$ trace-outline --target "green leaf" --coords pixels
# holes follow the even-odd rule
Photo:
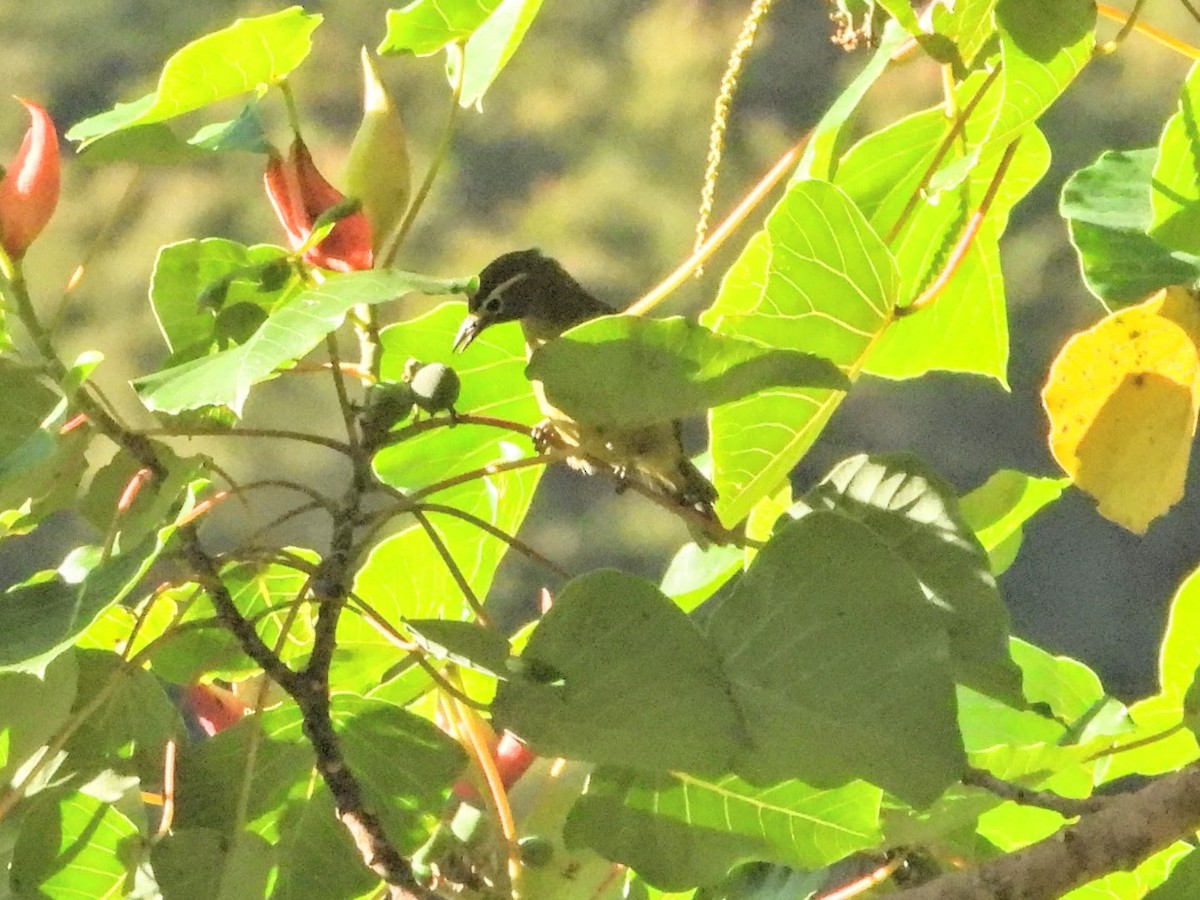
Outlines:
[[[465,60],[466,69],[459,103],[464,109],[480,104],[483,96],[517,49],[541,7],[543,0],[503,0],[467,40],[464,54],[452,55],[448,61],[449,76],[452,84],[457,82],[457,67]]]
[[[708,619],[707,636],[719,651],[751,747],[742,752],[734,771],[753,783],[798,779],[819,787],[837,786],[858,778],[871,782],[915,805],[929,803],[960,776],[966,758],[955,721],[955,702],[948,640],[943,621],[930,606],[909,566],[869,529],[835,513],[817,511],[782,528],[770,541]]]
[[[791,187],[726,275],[716,300],[700,321],[719,334],[751,339],[771,347],[814,353],[844,368],[861,366],[878,332],[886,326],[895,300],[898,274],[889,250],[843,191],[823,181],[802,181]],[[722,520],[731,524],[744,518],[760,498],[776,490],[820,432],[843,396],[841,390],[774,390],[720,407],[709,414],[716,486],[721,496],[717,509]]]
[[[353,591],[388,622],[398,624],[404,619],[463,619],[473,614],[460,586],[421,524],[408,525],[375,546],[354,579]],[[430,499],[473,515],[509,534],[516,533],[528,510],[542,469],[538,468],[501,473],[436,494]],[[509,549],[508,543],[453,515],[430,510],[426,515],[477,598],[485,597],[492,584],[497,567]],[[343,615],[338,626],[337,677],[365,691],[379,682],[380,675],[399,659],[395,645],[361,615]]]
[[[379,817],[390,839],[401,853],[409,856],[428,835],[429,825],[441,814],[452,780],[461,774],[466,761],[459,747],[431,723],[388,703],[349,695],[335,695],[331,712],[342,743],[347,766],[358,777],[366,803]],[[273,898],[354,898],[378,883],[378,877],[365,867],[344,826],[339,823],[329,791],[322,784],[301,805],[285,830],[279,848],[280,869],[279,884]],[[281,734],[305,743],[298,722]]]
[[[346,830],[338,821],[335,803],[327,787],[319,782],[291,821],[277,849],[278,876],[271,895],[272,900],[307,900],[316,896],[326,900],[354,900],[378,885],[378,877],[366,867]]]
[[[286,283],[275,291],[264,291],[256,273],[262,265],[287,256],[282,248],[265,245],[249,247],[225,239],[211,238],[164,245],[159,251],[151,280],[150,299],[159,327],[172,354],[172,363],[177,364],[207,355],[217,346],[217,320],[212,310],[204,308],[199,301],[206,291],[219,284],[224,287],[224,306],[250,303],[269,313],[286,292],[294,292],[294,287]]]
[[[650,425],[687,417],[771,388],[802,388],[847,391],[850,382],[832,362],[807,353],[775,349],[756,342],[718,334],[680,317],[655,320],[624,316],[606,316],[578,325],[535,351],[526,370],[530,379],[543,381],[548,400],[573,418],[599,428]]]
[[[227,835],[213,829],[191,828],[174,828],[152,848],[152,862],[155,874],[166,900],[258,900],[267,895],[269,877],[275,861],[272,847],[258,835],[240,832],[230,841]]]
[[[188,144],[210,152],[246,151],[264,155],[270,152],[271,146],[266,136],[257,101],[252,101],[246,105],[235,119],[225,122],[215,123],[202,127],[189,139]]]
[[[568,817],[565,834],[568,845],[587,845],[608,858],[628,865],[653,885],[670,890],[715,883],[739,862],[764,860],[805,868],[818,868],[879,843],[878,822],[881,791],[860,781],[832,790],[819,790],[797,781],[756,787],[732,776],[708,780],[681,774],[645,774],[606,768],[592,774],[585,793]]]
[[[1015,470],[999,470],[982,485],[961,498],[960,507],[964,519],[974,532],[979,542],[988,553],[993,575],[1000,575],[1015,556],[1023,535],[1023,525],[1046,506],[1057,500],[1071,481],[1066,478],[1057,479],[1032,476]]]
[[[474,0],[470,3],[455,2],[451,0],[414,0],[401,9],[387,11],[387,33],[377,52],[381,54],[396,53],[412,53],[419,56],[426,56],[437,52],[449,44],[463,41],[473,34],[501,4],[501,0]]]
[[[1197,133],[1197,103],[1200,98],[1200,66],[1194,65],[1182,89],[1178,111],[1168,120],[1161,136],[1151,181],[1153,188],[1151,200],[1153,215],[1149,230],[1151,237],[1170,250],[1194,254],[1200,253],[1200,242],[1195,235],[1200,223],[1200,173],[1196,170],[1200,159],[1200,137]]]
[[[1177,857],[1166,881],[1153,888],[1146,896],[1146,900],[1190,900],[1200,892],[1200,854],[1193,848],[1181,858]]]
[[[1110,900],[1114,898],[1128,898],[1143,897],[1156,900],[1169,897],[1188,898],[1194,897],[1196,886],[1200,884],[1192,873],[1192,890],[1172,893],[1170,883],[1174,871],[1194,855],[1194,847],[1185,841],[1177,841],[1170,846],[1146,858],[1130,871],[1116,871],[1063,895],[1063,900]],[[1194,874],[1197,868],[1194,864],[1191,868]],[[1181,888],[1187,881],[1181,879]],[[1190,874],[1185,871],[1185,879]]]
[[[1191,731],[1183,727],[1185,699],[1195,680],[1195,674],[1200,665],[1200,645],[1195,638],[1200,632],[1200,568],[1196,568],[1183,582],[1172,599],[1159,656],[1159,692],[1134,704],[1129,711],[1138,727],[1136,731],[1122,739],[1121,744],[1161,735],[1165,737],[1135,749],[1115,754],[1101,762],[1104,781],[1109,781],[1132,773],[1150,775],[1176,770],[1200,757],[1200,745]]]
[[[279,12],[253,18],[238,19],[231,26],[193,41],[171,56],[165,64],[155,91],[131,103],[117,104],[113,109],[78,123],[67,132],[68,139],[79,142],[81,149],[98,139],[127,128],[165,121],[227,98],[263,89],[279,82],[302,62],[311,50],[311,34],[322,20],[322,16],[305,13],[302,7],[294,6]]]
[[[466,759],[461,747],[431,722],[392,704],[374,699],[340,694],[333,697],[332,714],[348,767],[358,778],[367,804],[379,817],[393,843],[402,854],[409,855],[427,838],[430,823],[441,815],[453,781],[462,774]]]
[[[209,155],[205,150],[189,143],[176,135],[169,126],[162,122],[129,127],[94,138],[77,156],[81,161],[90,165],[104,165],[116,162],[129,163],[140,166],[163,166],[190,163]]]
[[[181,626],[171,638],[160,645],[150,658],[151,667],[160,678],[179,684],[190,684],[202,675],[238,681],[259,672],[259,666],[244,653],[236,639],[219,623],[210,597],[195,585],[184,585],[159,596],[158,601]],[[313,636],[313,611],[309,603],[293,611],[292,605],[309,579],[306,573],[282,564],[238,563],[223,568],[221,576],[234,604],[243,615],[255,623],[260,637],[271,647],[280,646],[280,659],[289,664],[303,660],[309,653]],[[319,559],[311,550],[291,549],[291,553],[315,565]],[[281,642],[287,625],[287,639]]]
[[[1146,149],[1131,151],[1107,151],[1093,164],[1075,172],[1064,185],[1060,202],[1060,213],[1068,222],[1071,240],[1079,256],[1084,282],[1092,293],[1106,302],[1124,305],[1140,300],[1162,287],[1195,282],[1200,278],[1200,257],[1167,249],[1147,233],[1152,223],[1152,171],[1155,164],[1155,150]]]
[[[391,270],[346,273],[332,276],[321,285],[303,292],[280,307],[242,345],[137,379],[134,384],[147,409],[172,413],[209,405],[227,405],[240,415],[251,386],[271,377],[279,367],[288,367],[316,347],[325,336],[340,325],[346,313],[355,305],[381,303],[415,291],[430,294],[463,292],[465,280],[435,279]]]
[[[1030,703],[1045,703],[1057,719],[1064,723],[1072,723],[1087,715],[1092,708],[1106,696],[1099,678],[1087,665],[1069,657],[1052,655],[1041,648],[1016,638],[1011,638],[1010,648],[1013,659],[1022,670],[1024,694]]]
[[[90,715],[71,736],[66,746],[68,757],[66,765],[75,769],[85,769],[89,766],[105,767],[122,774],[135,774],[146,784],[158,784],[162,776],[164,746],[169,739],[177,738],[183,729],[177,706],[166,694],[161,683],[152,674],[140,669],[129,669],[119,655],[109,651],[87,650],[79,652],[80,686],[75,709],[85,708],[101,690],[108,690],[103,704]]]
[[[831,105],[810,133],[803,155],[789,184],[808,179],[832,180],[838,165],[838,148],[843,136],[843,128],[858,107],[863,98],[891,63],[893,52],[909,37],[904,29],[889,22],[885,29],[883,37],[868,63]]]
[[[162,551],[174,528],[172,524],[128,552],[110,558],[94,568],[77,582],[70,582],[58,573],[43,573],[11,588],[0,596],[0,670],[28,666],[33,662],[54,656],[66,649],[107,607],[119,603],[133,591]]]
[[[905,563],[922,588],[950,638],[951,659],[956,680],[1003,700],[1022,705],[1020,673],[1008,654],[1009,615],[988,568],[986,555],[960,512],[954,490],[918,459],[908,454],[887,454],[871,457],[864,454],[842,461],[804,499],[809,508],[833,510],[867,526]]]
[[[715,545],[702,549],[694,543],[690,542],[682,546],[672,560],[660,583],[660,589],[685,612],[690,612],[711,596],[741,569],[743,564],[743,551],[735,545]]]
[[[11,784],[16,770],[55,733],[67,718],[76,697],[79,669],[76,654],[68,652],[57,657],[46,666],[44,673],[38,675],[20,672],[0,672],[0,741],[0,784]]]
[[[85,789],[61,796],[46,794],[37,799],[25,815],[14,852],[9,881],[16,895],[23,897],[125,897],[136,883],[144,891],[153,885],[152,876],[139,859],[145,824],[141,805],[123,804],[134,813],[128,814],[110,803],[89,794]]]
[[[0,512],[10,533],[24,533],[51,513],[74,501],[87,463],[84,455],[88,444],[88,428],[78,428],[64,436],[58,431],[64,423],[66,406],[61,397],[45,385],[36,370],[0,358]]]
[[[966,148],[960,140],[953,141],[932,181],[962,168],[962,172],[938,189],[921,184],[948,138],[953,123],[939,106],[913,115],[870,135],[850,149],[838,170],[837,183],[857,202],[879,234],[898,233],[892,245],[902,278],[897,295],[903,304],[914,301],[940,275],[963,230],[995,176],[1006,148],[1003,144],[976,146],[988,122],[977,113],[965,126]],[[887,377],[910,378],[935,369],[985,374],[1007,385],[1008,325],[998,246],[1010,209],[1039,181],[1049,165],[1049,147],[1040,132],[1031,128],[1025,133],[991,205],[986,221],[953,276],[930,307],[915,315],[900,318],[887,329],[867,363],[867,371]],[[974,76],[955,92],[960,103],[967,103],[983,86],[982,76]]]
[[[993,15],[997,0],[964,0],[950,7],[939,5],[932,8],[933,23],[936,33],[945,36],[955,43],[958,50],[959,62],[965,67],[971,64],[995,31]]]
[[[176,828],[210,828],[230,835],[242,826],[274,843],[291,818],[299,812],[310,789],[314,759],[312,748],[302,734],[301,717],[294,704],[286,703],[259,716],[248,716],[209,739],[196,743],[183,743],[178,754]],[[246,821],[238,821],[239,796],[246,790]]]
[[[475,623],[440,619],[407,619],[404,624],[412,633],[415,642],[430,655],[437,659],[456,663],[498,677],[507,677],[510,654],[510,643],[498,630]]]
[[[716,655],[692,622],[649,582],[612,570],[603,570],[569,581],[532,635],[522,655],[525,676],[500,683],[492,709],[497,723],[523,736],[537,753],[656,771],[666,769],[712,774],[726,772],[740,744],[737,715]]]
[[[447,303],[422,316],[385,328],[382,334],[382,378],[392,381],[401,380],[407,359],[451,365],[459,375],[462,385],[457,411],[509,420],[532,427],[542,417],[530,383],[525,377],[525,350],[520,328],[491,328],[473,342],[468,353],[460,356],[451,351],[454,336],[467,308],[462,303]],[[414,489],[502,460],[531,455],[533,447],[524,436],[510,431],[462,424],[453,428],[439,428],[407,439],[381,451],[373,462],[379,479],[397,488]]]
[[[1031,124],[1061,95],[1092,57],[1095,41],[1096,6],[1092,0],[1062,0],[1049,4],[1036,0],[1000,0],[995,9],[1003,67],[1000,77],[1002,98],[988,141],[994,145],[1004,145]]]

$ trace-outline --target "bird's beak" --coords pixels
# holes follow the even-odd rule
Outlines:
[[[472,313],[465,317],[456,335],[453,345],[453,352],[461,352],[484,330],[484,323],[477,314]]]

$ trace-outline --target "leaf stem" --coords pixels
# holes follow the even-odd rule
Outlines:
[[[465,76],[465,48],[458,44],[460,55],[456,77],[451,90],[451,103],[446,122],[438,145],[421,184],[402,220],[392,234],[388,235],[381,249],[375,268],[387,268],[391,266],[414,223],[430,191],[443,163],[448,156],[458,117]]]
[[[484,519],[480,517],[449,505],[432,503],[423,503],[418,507],[425,513],[438,513],[458,518],[471,524],[509,545],[513,549],[562,578],[567,579],[571,577],[568,571],[542,554],[526,543]]]
[[[1149,38],[1189,59],[1200,59],[1200,49],[1186,43],[1167,32],[1151,24],[1138,21],[1134,29]],[[1097,3],[1097,10],[1099,14],[1114,21],[1123,22],[1128,21],[1126,13],[1106,3]],[[1185,7],[1200,22],[1200,17],[1188,0],[1182,0]]]
[[[1098,45],[1095,49],[1093,55],[1097,56],[1106,55],[1114,51],[1137,26],[1138,20],[1146,0],[1135,0],[1134,6],[1126,16],[1123,24],[1115,36],[1103,45]]]
[[[892,314],[897,318],[911,314],[932,304],[942,292],[958,270],[974,242],[1013,158],[1020,142],[1020,137],[1009,143],[984,196],[975,212],[972,216],[939,275],[925,291],[909,305],[895,308]]]
[[[930,162],[914,190],[886,236],[885,242],[890,245],[897,237],[923,195],[934,175],[940,167],[946,156],[977,106],[994,83],[1002,70],[1002,63],[998,63],[988,74],[978,90],[955,117],[952,125],[938,146]]]
[[[688,279],[692,272],[703,265],[708,259],[757,207],[787,173],[799,160],[811,136],[811,130],[786,152],[744,197],[704,242],[678,267],[657,285],[630,306],[625,312],[630,315],[643,315],[651,310]]]
[[[441,558],[466,601],[471,608],[480,624],[493,629],[494,624],[448,548],[427,517],[417,508],[411,512],[425,531],[430,541]]]

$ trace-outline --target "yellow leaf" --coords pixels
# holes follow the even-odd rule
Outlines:
[[[1050,420],[1050,449],[1060,465],[1080,488],[1095,498],[1101,515],[1139,534],[1182,497],[1200,401],[1200,360],[1194,335],[1200,334],[1200,308],[1195,297],[1183,288],[1169,288],[1139,305],[1113,314],[1068,341],[1053,364],[1041,397]]]

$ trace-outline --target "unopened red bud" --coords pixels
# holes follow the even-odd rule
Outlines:
[[[60,165],[57,136],[53,122],[44,108],[30,101],[17,98],[27,109],[32,120],[20,147],[0,182],[0,242],[11,259],[19,260],[50,219],[57,204],[60,190]]]

